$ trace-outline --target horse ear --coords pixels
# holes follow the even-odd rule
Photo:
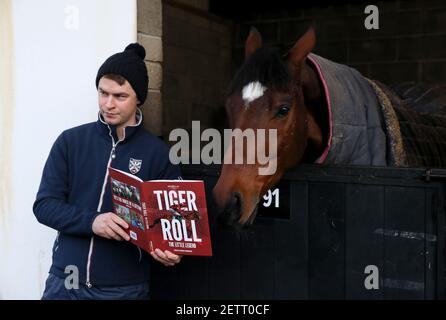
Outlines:
[[[289,50],[288,55],[288,61],[297,67],[301,66],[310,52],[312,51],[315,46],[316,42],[316,36],[314,28],[311,26],[301,38],[297,40],[293,47]]]
[[[262,47],[262,38],[259,32],[256,28],[252,27],[251,26],[250,32],[246,41],[245,46],[245,59],[246,59],[257,50]]]

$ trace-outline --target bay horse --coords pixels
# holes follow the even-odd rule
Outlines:
[[[403,87],[403,92],[395,92],[378,82],[369,80],[352,68],[328,60],[311,53],[316,43],[316,33],[312,27],[300,38],[288,52],[281,54],[277,48],[263,47],[260,33],[252,27],[245,45],[245,61],[233,79],[225,105],[228,121],[231,128],[245,129],[277,129],[277,152],[274,156],[277,171],[269,175],[258,175],[259,161],[252,164],[239,164],[223,163],[218,181],[213,190],[214,198],[221,211],[219,218],[224,224],[242,226],[251,224],[255,217],[258,202],[266,191],[279,182],[285,171],[301,163],[364,165],[381,166],[446,166],[446,97],[444,88],[429,88],[422,93],[411,87]],[[440,90],[445,98],[437,113],[430,117],[424,117],[422,110],[407,107],[405,101],[420,101],[420,96],[436,95]],[[420,140],[420,131],[427,132],[424,140]],[[425,103],[418,108],[423,109]]]

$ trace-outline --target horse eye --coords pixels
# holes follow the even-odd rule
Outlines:
[[[287,116],[288,112],[289,114],[290,109],[289,105],[281,105],[278,110],[276,114],[276,117],[283,117]]]

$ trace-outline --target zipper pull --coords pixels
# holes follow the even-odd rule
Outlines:
[[[92,285],[89,280],[88,282],[87,280],[86,285],[89,289],[90,287],[91,289]]]

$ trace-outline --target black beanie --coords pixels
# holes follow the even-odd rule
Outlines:
[[[147,95],[149,78],[148,77],[147,68],[144,60],[146,53],[144,47],[137,43],[132,43],[127,46],[123,52],[117,53],[109,57],[101,66],[98,71],[96,78],[96,88],[98,88],[99,81],[104,75],[111,74],[118,74],[125,78],[130,84],[135,92],[140,103],[137,105],[142,105],[146,99]]]

